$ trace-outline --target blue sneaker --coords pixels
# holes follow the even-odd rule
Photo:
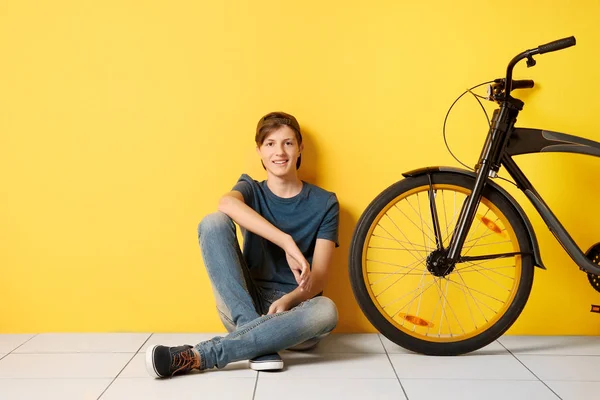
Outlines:
[[[282,359],[277,352],[272,354],[262,355],[249,360],[249,365],[251,369],[258,371],[271,371],[280,370],[284,368],[284,363]]]

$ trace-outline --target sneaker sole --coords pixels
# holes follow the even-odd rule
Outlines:
[[[273,361],[255,362],[251,361],[250,360],[249,365],[252,370],[259,371],[270,371],[279,370],[283,369],[284,364],[283,360],[279,360],[277,361]]]
[[[154,352],[158,345],[154,345],[153,347],[147,349],[145,358],[146,364],[146,369],[150,376],[154,377],[155,378],[163,378],[155,369],[153,360],[154,358]]]

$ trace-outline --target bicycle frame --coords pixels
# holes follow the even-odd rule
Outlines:
[[[515,128],[510,135],[509,142],[501,157],[500,163],[514,180],[518,187],[531,202],[550,230],[576,264],[585,271],[600,276],[600,267],[589,260],[564,227],[512,158],[515,155],[552,152],[575,153],[600,157],[600,143],[575,136],[557,132],[526,128]],[[490,178],[485,178],[491,169],[484,176],[486,168],[480,168],[477,174],[477,179],[470,201],[466,202],[456,229],[457,234],[453,237],[448,250],[448,259],[453,262],[471,260],[470,258],[457,256],[462,248],[467,233],[475,214],[481,196],[481,192]],[[504,255],[491,255],[486,258],[498,258],[502,256],[509,257],[515,253],[508,253]],[[476,190],[479,185],[481,189],[478,196]],[[473,207],[471,216],[469,206]]]
[[[561,133],[535,129],[516,128],[512,134],[509,144],[506,149],[502,163],[517,185],[529,199],[551,231],[577,265],[587,272],[598,275],[600,274],[600,267],[587,258],[542,198],[512,159],[512,155],[527,154],[541,152],[555,152],[576,153],[600,157],[600,143],[575,136]]]
[[[504,167],[516,183],[518,187],[532,203],[550,230],[576,264],[582,269],[591,274],[600,275],[600,266],[587,259],[584,254],[512,158],[517,155],[548,152],[559,152],[576,153],[600,157],[600,143],[572,135],[544,130],[513,127],[523,106],[523,102],[510,96],[512,82],[512,69],[519,60],[527,58],[530,65],[535,65],[532,55],[561,49],[576,44],[572,37],[572,43],[565,39],[542,46],[534,50],[529,50],[520,54],[511,61],[507,71],[505,95],[500,102],[500,108],[495,111],[487,137],[476,167],[476,180],[472,191],[463,204],[455,230],[447,250],[447,261],[451,263],[508,257],[524,253],[509,253],[470,257],[460,255],[468,232],[472,224],[483,190],[490,180],[490,176],[496,176],[500,167]],[[434,201],[431,205],[431,213],[436,213]]]

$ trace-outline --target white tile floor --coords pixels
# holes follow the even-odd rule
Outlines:
[[[313,351],[304,353],[281,352],[287,366],[283,372],[258,373],[248,369],[245,362],[232,363],[219,372],[215,370],[162,380],[151,379],[145,371],[143,353],[148,346],[159,343],[169,345],[194,344],[214,335],[204,334],[66,334],[0,335],[0,400],[37,399],[51,400],[86,399],[172,399],[177,398],[264,399],[398,399],[425,400],[429,399],[542,400],[550,399],[587,400],[600,398],[600,337],[549,337],[505,336],[485,348],[471,354],[458,357],[430,357],[409,353],[380,335],[374,334],[331,335]]]

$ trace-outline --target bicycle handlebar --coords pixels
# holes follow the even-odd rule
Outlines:
[[[513,80],[512,83],[512,89],[522,89],[533,88],[534,86],[534,81],[532,80]]]
[[[576,40],[574,36],[571,37],[565,38],[541,45],[534,49],[528,50],[521,53],[514,57],[508,64],[505,82],[506,84],[506,95],[509,96],[512,89],[516,88],[513,83],[518,81],[512,81],[512,74],[514,66],[521,60],[528,58],[528,66],[532,66],[535,65],[535,61],[533,60],[532,56],[560,50],[576,45]]]
[[[561,50],[576,45],[576,40],[574,36],[569,37],[561,39],[542,45],[538,46],[538,54],[542,54],[555,51]]]

